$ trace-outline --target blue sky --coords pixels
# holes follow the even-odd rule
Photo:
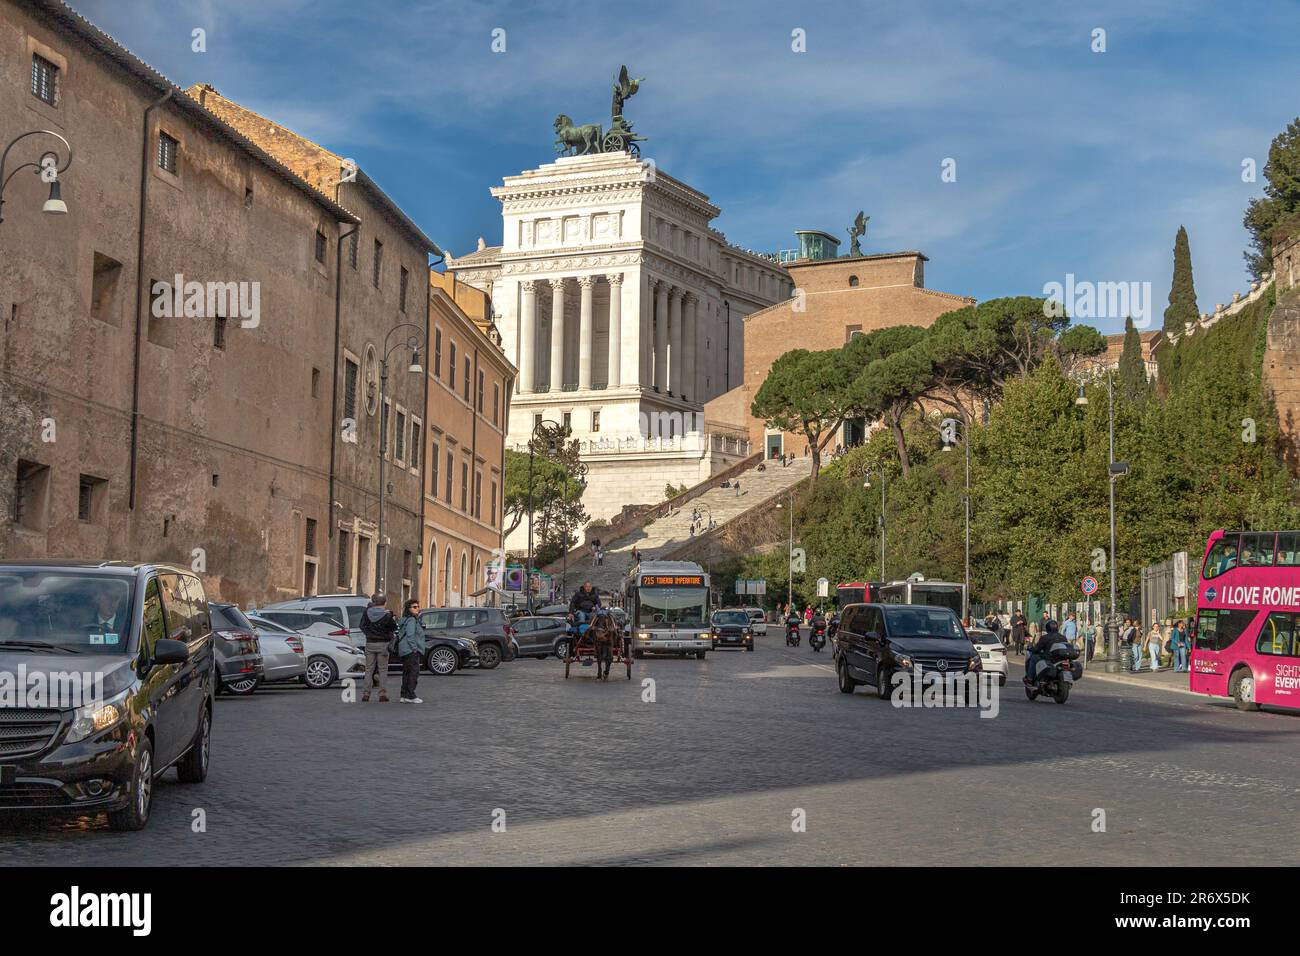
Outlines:
[[[360,163],[435,240],[457,255],[501,240],[500,210],[487,191],[506,175],[552,160],[553,118],[562,111],[580,122],[607,122],[611,84],[621,62],[646,80],[626,111],[659,167],[705,192],[724,212],[714,224],[738,245],[761,250],[789,248],[795,228],[822,228],[841,236],[860,207],[871,216],[864,252],[919,249],[929,255],[928,287],[978,297],[1037,294],[1051,281],[1151,281],[1156,328],[1167,300],[1175,229],[1189,229],[1200,310],[1245,291],[1243,208],[1260,191],[1269,142],[1300,110],[1294,91],[1300,4],[1163,0],[1116,2],[880,0],[838,3],[581,0],[471,3],[409,0],[72,0],[75,8],[183,87],[199,81]],[[191,30],[207,32],[207,53],[191,52]],[[1241,181],[1245,158],[1256,159],[1259,182]],[[1093,29],[1106,30],[1106,53],[1091,51]],[[941,182],[941,163],[956,159],[956,182]],[[791,32],[805,30],[807,53],[793,53]],[[505,29],[506,52],[491,52],[492,31]],[[1119,330],[1115,320],[1093,322],[1104,332]]]

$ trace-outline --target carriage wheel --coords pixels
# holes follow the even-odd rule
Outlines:
[[[606,134],[603,144],[604,151],[608,152],[624,150],[627,146],[624,140],[623,135],[617,132],[610,132]]]
[[[640,149],[638,144],[634,142],[630,142],[626,147],[628,152],[635,158],[640,158]]]

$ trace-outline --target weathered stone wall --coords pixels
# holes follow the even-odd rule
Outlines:
[[[1263,362],[1264,383],[1272,396],[1277,410],[1284,446],[1283,453],[1294,475],[1300,473],[1300,289],[1293,289],[1280,293],[1269,321],[1266,349]]]

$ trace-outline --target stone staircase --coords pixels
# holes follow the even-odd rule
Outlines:
[[[640,528],[612,541],[602,539],[604,558],[602,566],[596,566],[589,554],[569,562],[566,574],[569,593],[589,579],[600,592],[617,591],[632,563],[632,547],[636,547],[642,560],[665,556],[692,540],[690,529],[693,511],[698,510],[701,519],[697,526],[697,535],[707,529],[710,517],[718,528],[740,515],[758,507],[771,506],[784,499],[787,490],[811,475],[811,458],[796,459],[784,469],[779,462],[767,461],[765,470],[760,472],[756,466],[742,473],[727,487],[714,488]],[[740,494],[736,494],[735,483],[739,480]]]

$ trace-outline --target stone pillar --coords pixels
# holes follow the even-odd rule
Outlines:
[[[699,402],[700,396],[697,356],[698,345],[697,324],[697,314],[698,298],[692,293],[687,293],[684,298],[683,357],[683,381],[682,385],[684,396],[693,402]]]
[[[593,321],[593,288],[596,277],[591,275],[579,277],[580,295],[579,357],[578,385],[580,390],[590,390],[592,383],[592,359],[594,334]]]
[[[662,393],[668,390],[667,372],[669,311],[668,300],[668,283],[659,280],[656,285],[654,316],[655,332],[653,379],[655,389]]]
[[[550,361],[550,392],[562,392],[564,373],[564,290],[566,279],[549,279],[552,290],[551,350]]]
[[[623,274],[617,273],[605,276],[610,287],[609,300],[609,320],[607,378],[607,388],[618,388],[621,384],[622,320],[622,292]]]
[[[683,384],[683,352],[682,303],[683,291],[675,286],[671,292],[669,316],[669,391],[676,397],[681,397]]]
[[[536,314],[536,284],[534,280],[525,280],[520,284],[522,293],[519,356],[519,392],[530,393],[535,390],[535,350],[537,329]]]

